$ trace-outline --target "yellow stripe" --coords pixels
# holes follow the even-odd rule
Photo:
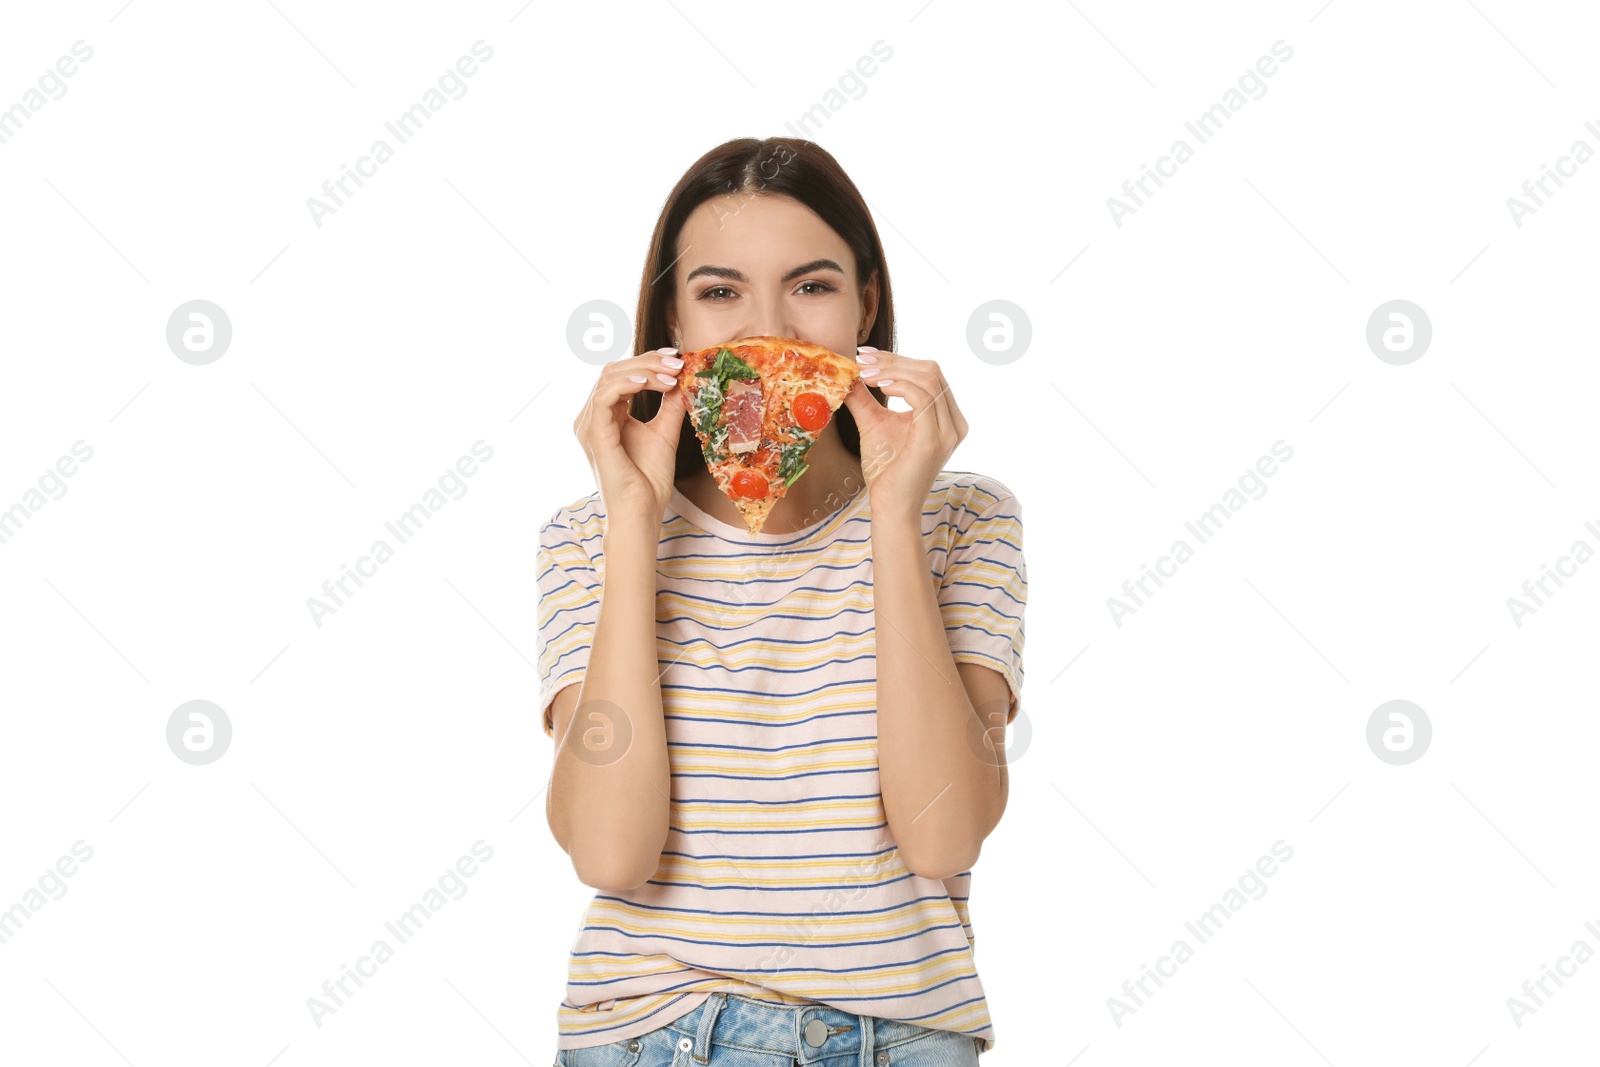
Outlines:
[[[859,829],[863,830],[879,828],[883,819],[868,823],[858,819],[842,819],[820,820],[807,823],[796,823],[792,826],[821,832],[829,828]],[[753,824],[747,821],[715,822],[694,822],[688,827],[680,825],[676,822],[671,823],[671,829],[686,832],[692,829],[706,831],[749,829]],[[791,824],[768,824],[787,829]]]
[[[902,862],[897,851],[890,851],[879,857],[866,856],[855,858],[844,857],[823,859],[802,858],[796,859],[740,858],[737,862],[739,869],[774,870],[792,869],[813,870],[825,870],[840,867],[869,872],[867,865],[876,862],[881,869],[869,873],[883,876],[907,873],[909,869]],[[674,856],[663,861],[663,866],[702,867],[727,867],[730,861],[713,858],[681,857]]]
[[[815,926],[851,927],[839,935],[856,938],[897,933],[912,928],[904,925],[906,917],[916,917],[920,921],[931,918],[941,920],[950,918],[948,904],[940,901],[925,901],[910,907],[871,916],[812,915],[783,919],[767,916],[700,916],[691,921],[677,917],[662,918],[658,913],[645,913],[644,921],[661,923],[660,930],[682,936],[720,934],[728,927],[754,927],[768,934],[785,932],[792,924],[808,928]],[[640,911],[610,902],[590,908],[584,923],[604,917],[608,922],[620,924],[625,918],[640,916]],[[902,922],[900,927],[879,928],[885,922]]]
[[[942,964],[935,970],[923,964],[895,965],[881,969],[853,972],[851,982],[841,982],[839,975],[813,970],[788,971],[780,981],[791,987],[806,981],[815,981],[815,986],[801,986],[808,991],[801,995],[812,999],[823,1000],[844,996],[862,996],[881,997],[904,993],[917,993],[952,978],[975,977],[976,971],[969,959],[958,957],[949,960],[949,964]],[[909,974],[922,980],[886,985],[866,985],[860,980],[860,976],[870,973],[873,977],[890,978]],[[573,970],[573,977],[582,981],[608,981],[614,976],[599,972]],[[958,1009],[954,1014],[965,1015],[969,1009]],[[626,973],[614,977],[628,977]]]
[[[780,610],[785,614],[813,618],[837,614],[831,607],[842,601],[852,603],[871,603],[871,589],[859,587],[836,590],[808,591],[786,595],[777,603],[710,604],[670,590],[662,590],[657,594],[658,617],[663,614],[687,615],[691,621],[703,624],[713,620],[717,626],[725,628],[736,624],[732,621],[752,616],[760,620]],[[797,620],[785,619],[786,624]],[[681,624],[684,620],[673,620]]]
[[[607,925],[616,927],[629,936],[644,938],[656,936],[696,937],[716,933],[716,940],[736,944],[774,940],[774,931],[770,925],[766,929],[746,936],[723,934],[723,927],[730,925],[751,925],[744,921],[714,917],[708,917],[700,926],[681,928],[674,924],[651,926],[632,925],[618,919],[608,918]],[[858,940],[863,934],[875,937],[890,937],[921,934],[936,928],[943,916],[932,916],[929,920],[882,929],[844,931],[837,934],[834,940],[840,943],[812,944],[808,948],[825,950],[851,947],[842,943],[851,940]],[[806,935],[808,941],[819,940]],[[590,925],[586,917],[585,926]]]
[[[797,658],[805,647],[791,643],[779,644],[767,641],[746,641],[722,653],[702,641],[690,645],[687,652],[680,646],[664,640],[657,640],[658,659],[700,668],[715,667],[739,668],[751,665],[790,668],[811,668],[872,651],[876,645],[870,622],[867,631],[859,635],[828,635],[828,642],[817,655],[809,659]],[[700,656],[694,654],[703,650]]]

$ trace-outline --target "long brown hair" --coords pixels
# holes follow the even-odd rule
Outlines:
[[[696,207],[717,196],[740,193],[788,196],[811,209],[847,243],[855,258],[859,297],[874,274],[878,280],[878,306],[865,344],[886,351],[895,351],[892,292],[881,241],[864,199],[832,155],[812,141],[785,137],[733,139],[711,150],[689,167],[667,198],[652,235],[643,270],[636,317],[634,356],[671,345],[665,311],[675,291],[675,252],[683,225]],[[675,477],[683,477],[705,462],[691,426],[680,430]],[[847,407],[841,405],[833,415],[842,444],[860,459],[859,430]],[[630,415],[646,422],[658,413],[662,393],[647,388],[632,395]],[[885,394],[869,384],[870,393],[878,403],[885,404]]]

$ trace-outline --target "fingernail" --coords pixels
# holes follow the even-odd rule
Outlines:
[[[872,377],[881,371],[881,368],[876,366],[869,366],[860,371],[860,376],[864,378]]]
[[[876,383],[880,388],[894,384],[894,379],[882,379],[876,382]]]
[[[669,354],[677,354],[679,350],[677,348],[669,347],[658,349],[659,352]]]
[[[872,346],[858,346],[858,352],[877,352],[878,350]]]
[[[672,385],[676,385],[677,381],[675,378],[667,374],[658,372],[656,375],[657,379],[665,384]]]
[[[648,380],[645,376],[639,375],[630,375],[629,379],[634,382],[639,383],[644,383]]]
[[[663,356],[663,363],[675,369],[680,368],[684,365],[684,361],[680,358],[669,356]]]
[[[866,353],[866,350],[861,350],[856,357],[859,362],[868,364],[876,362],[876,356]]]

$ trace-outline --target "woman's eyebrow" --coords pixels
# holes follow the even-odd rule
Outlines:
[[[822,270],[830,270],[843,274],[843,270],[838,263],[830,259],[823,258],[815,260],[792,269],[783,276],[781,281],[787,282],[807,273]],[[698,276],[705,275],[741,282],[748,281],[741,272],[732,268],[709,265],[703,265],[696,268],[687,275],[686,282],[691,281]]]
[[[843,270],[836,262],[829,259],[824,258],[815,260],[795,268],[786,273],[781,280],[787,282],[807,273],[822,270],[830,270],[843,274]]]

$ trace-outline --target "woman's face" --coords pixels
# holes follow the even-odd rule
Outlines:
[[[877,278],[859,295],[854,255],[842,238],[815,213],[790,197],[767,194],[728,194],[703,202],[686,221],[679,238],[674,267],[675,293],[667,314],[671,337],[681,339],[681,349],[690,351],[753,335],[785,336],[825,346],[834,352],[853,357],[876,314]]]

